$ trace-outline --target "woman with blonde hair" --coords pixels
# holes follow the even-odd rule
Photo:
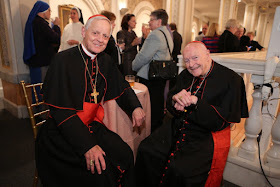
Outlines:
[[[205,37],[203,37],[202,41],[210,52],[210,53],[214,53],[219,52],[218,46],[219,36],[219,30],[218,32],[219,27],[218,23],[212,23],[208,29],[208,30]]]

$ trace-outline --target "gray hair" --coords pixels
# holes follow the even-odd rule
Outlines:
[[[238,28],[239,26],[239,22],[235,19],[229,19],[226,23],[225,28],[227,29],[234,28]]]
[[[93,20],[106,20],[110,25],[110,36],[112,33],[112,27],[111,23],[109,19],[102,15],[98,15],[94,16],[88,19],[87,23],[86,21],[85,29],[88,30],[88,29],[91,24]]]

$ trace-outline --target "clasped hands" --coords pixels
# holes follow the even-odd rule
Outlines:
[[[192,95],[191,96],[191,92],[188,92],[184,89],[178,93],[174,95],[173,95],[172,99],[175,103],[174,106],[176,110],[180,111],[184,111],[186,106],[187,107],[190,106],[192,104],[197,104],[198,98],[196,96]]]
[[[106,165],[104,157],[105,156],[107,155],[105,153],[99,145],[96,145],[93,147],[84,154],[84,155],[86,159],[87,168],[89,171],[90,169],[93,175],[95,172],[95,167],[97,172],[99,174],[100,174],[106,169]],[[138,127],[142,125],[144,120],[145,120],[145,113],[141,107],[139,107],[135,109],[132,114],[133,127],[136,126]]]

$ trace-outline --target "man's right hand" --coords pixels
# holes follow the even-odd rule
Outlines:
[[[96,145],[93,147],[84,154],[85,158],[86,158],[87,168],[89,171],[90,169],[93,175],[95,172],[95,167],[98,173],[99,174],[101,174],[103,172],[101,171],[106,169],[106,165],[104,157],[105,156],[107,155],[105,153],[100,146]]]
[[[180,111],[184,111],[184,108],[190,106],[192,104],[197,104],[198,98],[196,96],[192,95],[191,96],[191,92],[188,92],[184,89],[178,93],[174,95],[173,95],[172,99],[174,102],[175,103],[174,106],[176,109],[176,110]]]

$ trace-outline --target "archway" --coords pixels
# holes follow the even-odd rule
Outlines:
[[[150,19],[150,13],[155,9],[151,3],[147,1],[142,1],[136,6],[133,12],[134,16],[135,14],[137,24],[135,30],[136,33],[138,37],[142,36],[142,24],[148,24],[148,23]]]

